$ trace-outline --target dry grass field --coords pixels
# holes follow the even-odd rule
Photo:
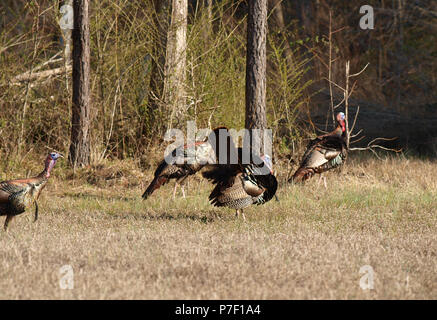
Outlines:
[[[235,218],[233,209],[211,207],[207,199],[212,187],[198,175],[188,182],[186,200],[179,195],[173,202],[171,196],[173,183],[168,184],[146,201],[142,201],[141,195],[154,170],[143,174],[128,163],[122,169],[120,164],[76,172],[73,179],[60,162],[40,200],[40,219],[34,224],[32,212],[20,215],[11,224],[8,233],[0,230],[0,299],[437,299],[437,162],[398,158],[382,159],[349,159],[340,176],[337,172],[327,173],[328,191],[315,178],[304,186],[284,185],[286,171],[280,172],[279,202],[273,200],[265,205],[246,209],[247,221]],[[374,271],[374,290],[360,289],[360,267],[370,265]],[[64,264],[73,267],[74,289],[60,289],[60,269]],[[41,164],[23,170],[25,174],[38,172]]]

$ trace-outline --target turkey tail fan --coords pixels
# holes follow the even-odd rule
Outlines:
[[[298,183],[302,183],[310,178],[314,174],[313,170],[306,168],[299,168],[294,174],[288,181],[288,182],[296,184]]]
[[[225,175],[227,176],[231,174],[228,173],[228,171],[226,168],[218,167],[213,167],[215,168],[202,172],[202,176],[206,179],[210,181],[215,184],[223,180]]]
[[[145,201],[156,189],[158,189],[168,181],[169,180],[165,177],[159,176],[157,178],[156,176],[147,188],[145,192],[143,193],[142,197]]]
[[[218,164],[238,164],[238,151],[230,134],[228,129],[225,127],[217,127],[209,134],[208,141],[211,145],[214,151],[216,158]]]
[[[213,190],[209,196],[209,199],[212,205],[216,207],[222,207],[226,205],[218,200],[222,194],[221,189],[221,187],[219,183]]]
[[[275,176],[271,174],[268,175],[258,176],[258,179],[261,184],[269,187],[265,189],[264,193],[259,197],[258,196],[257,205],[259,205],[265,203],[271,200],[276,194],[277,188],[278,188],[278,184],[277,180]]]
[[[147,188],[145,192],[143,193],[142,197],[145,201],[156,189],[158,189],[168,181],[167,177],[161,176],[161,174],[168,165],[165,160],[159,164],[157,169],[156,169],[154,174],[154,178]]]
[[[242,172],[241,167],[241,166],[237,164],[231,165],[223,164],[219,164],[221,165],[215,165],[210,167],[209,169],[202,172],[202,176],[206,179],[210,181],[214,184],[220,182],[228,181],[230,178],[236,175],[240,172]]]

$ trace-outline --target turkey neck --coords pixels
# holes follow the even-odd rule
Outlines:
[[[343,128],[341,124],[339,122],[337,126],[329,135],[334,135],[340,137],[344,135],[345,133],[345,131],[343,131]]]
[[[37,176],[37,180],[35,181],[34,181],[33,185],[35,189],[34,196],[35,199],[38,199],[41,192],[45,187],[46,183],[47,183],[50,176],[51,170],[52,170],[54,165],[47,164],[43,171]]]
[[[46,162],[45,167],[43,171],[38,175],[38,179],[39,178],[43,180],[47,181],[50,176],[52,170],[56,162],[53,160],[49,160],[47,161]]]
[[[37,180],[36,183],[33,184],[37,185],[45,185],[46,181],[47,182],[50,175],[47,169],[45,169],[37,176]]]

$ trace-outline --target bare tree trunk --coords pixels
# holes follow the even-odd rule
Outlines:
[[[271,5],[273,8],[274,17],[279,30],[283,35],[285,42],[284,47],[287,63],[290,69],[292,68],[293,62],[292,58],[293,54],[292,50],[288,41],[286,34],[286,28],[283,11],[282,4],[282,0],[269,0],[271,1]]]
[[[212,9],[212,0],[204,0],[204,1],[203,5],[205,10],[206,10],[207,22],[202,31],[204,40],[205,41],[205,45],[207,45],[208,41],[209,41],[212,34],[212,29],[213,21],[212,23],[213,18]]]
[[[159,20],[164,20],[161,14],[167,5],[167,1],[159,0],[153,0],[155,10],[153,18],[154,26],[155,30],[157,33],[155,41],[154,52],[153,50],[154,55],[152,58],[152,67],[150,83],[150,89],[151,93],[149,96],[149,104],[153,106],[156,105],[156,99],[152,96],[156,96],[158,99],[162,99],[162,95],[164,83],[164,75],[165,59],[166,37],[167,31],[164,26],[167,22]]]
[[[245,125],[246,129],[266,129],[267,125],[265,108],[266,106],[266,45],[267,23],[267,0],[253,0],[248,2],[249,12],[248,11],[247,32],[246,84],[246,104]],[[253,151],[257,153],[264,148],[263,141],[259,140],[259,147]],[[258,142],[252,141],[254,135],[250,134],[252,145],[258,146]]]
[[[397,5],[397,10],[394,10],[396,17],[397,26],[398,32],[398,38],[396,44],[397,50],[397,62],[395,67],[396,73],[396,91],[395,104],[398,112],[401,112],[400,108],[401,94],[401,78],[403,62],[403,0],[397,0],[398,4]],[[392,7],[395,8],[395,6]]]
[[[73,48],[73,87],[72,110],[72,118],[71,139],[69,160],[73,167],[88,165],[90,160],[90,146],[89,139],[90,117],[90,44],[89,21],[88,11],[89,5],[89,0],[74,0],[73,6],[74,10]]]
[[[207,8],[209,21],[212,21],[212,0],[206,0],[207,4]]]
[[[304,0],[298,0],[301,11],[301,19],[302,23],[307,35],[314,35],[314,20],[313,20],[315,15],[313,10],[312,1]]]
[[[73,21],[70,21],[74,18],[72,5],[74,0],[65,0],[60,2],[60,13],[63,15],[61,19],[62,23],[61,24],[61,29],[64,45],[64,68],[66,69],[71,66],[72,37],[72,25]],[[67,91],[71,90],[70,89],[69,82],[69,73],[65,71],[65,82]]]
[[[167,12],[168,0],[153,0],[154,9],[153,18],[155,37],[154,42],[153,55],[151,58],[151,71],[148,97],[147,108],[141,110],[141,125],[139,133],[141,141],[147,136],[151,134],[155,121],[156,116],[160,109],[162,104],[164,85],[164,76],[165,60],[167,41],[167,26],[168,28],[167,18],[165,14]]]
[[[71,10],[73,10],[72,3],[73,5],[73,0],[65,0],[60,3],[61,7],[60,8],[60,12],[62,16],[61,21],[62,21],[61,25],[61,29],[64,42],[64,65],[66,66],[71,64],[71,59],[72,37],[72,29],[70,25],[72,21],[69,20],[73,17]]]
[[[171,22],[167,39],[167,48],[165,74],[164,97],[165,103],[169,105],[171,109],[168,124],[168,128],[171,128],[173,124],[173,120],[176,116],[180,120],[180,115],[184,115],[186,108],[185,78],[186,64],[186,51],[187,45],[186,40],[187,28],[188,0],[172,0],[172,9]]]

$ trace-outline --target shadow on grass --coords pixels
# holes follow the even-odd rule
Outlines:
[[[133,214],[131,215],[125,214],[120,215],[116,214],[111,216],[122,219],[146,220],[153,221],[162,221],[169,220],[167,221],[178,220],[187,220],[198,221],[204,223],[212,223],[218,221],[224,221],[231,220],[235,217],[233,215],[226,212],[220,212],[212,211],[214,212],[201,213],[203,212],[195,213],[171,213],[167,212],[157,213]]]
[[[154,209],[147,208],[144,213],[141,213],[136,210],[135,211],[120,213],[107,213],[111,218],[139,220],[140,219],[153,221],[162,220],[160,221],[169,220],[167,221],[176,220],[187,220],[198,221],[204,223],[210,223],[218,221],[231,221],[235,219],[235,213],[225,209],[221,210],[195,211],[197,210],[190,211],[185,209],[186,212],[173,212],[169,211],[159,212],[152,210]],[[132,196],[134,197],[119,196],[80,192],[72,193],[66,192],[59,196],[63,198],[82,199],[108,201],[139,202],[143,201],[140,195],[138,197]]]
[[[58,196],[61,198],[65,198],[82,199],[95,199],[108,201],[109,200],[129,201],[133,201],[141,199],[141,194],[137,197],[116,196],[112,195],[110,196],[102,194],[96,194],[80,192],[76,193],[70,193],[66,192]]]

